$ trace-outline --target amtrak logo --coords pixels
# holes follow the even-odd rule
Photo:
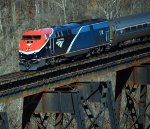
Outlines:
[[[56,43],[61,49],[64,42],[64,38],[60,38],[62,39],[57,39]]]

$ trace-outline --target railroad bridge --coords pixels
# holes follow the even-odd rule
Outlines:
[[[44,129],[48,128],[49,120],[53,121],[53,128],[60,129],[74,128],[83,129],[102,129],[106,128],[117,129],[150,129],[150,100],[148,100],[150,79],[150,42],[133,45],[120,50],[105,52],[100,55],[96,55],[87,59],[78,60],[70,63],[57,65],[56,67],[43,69],[31,72],[18,72],[0,76],[0,85],[1,89],[0,94],[0,102],[3,103],[19,98],[23,98],[24,100],[23,104],[22,127],[24,129],[33,128],[30,122],[34,118],[34,126],[40,129]],[[110,78],[105,81],[100,81],[95,79],[112,73],[116,73],[116,84],[113,86]],[[7,119],[7,113],[2,112],[1,115],[0,125],[2,129],[8,129],[9,125]],[[51,114],[55,114],[53,118]]]

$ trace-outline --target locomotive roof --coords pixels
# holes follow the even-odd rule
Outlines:
[[[150,12],[147,12],[145,13],[133,15],[128,16],[119,18],[113,21],[112,22],[113,26],[115,24],[117,29],[126,27],[136,25],[142,23],[150,22]]]
[[[80,27],[80,25],[76,23],[69,23],[71,24],[66,24],[62,26],[57,26],[53,28],[57,31],[58,29],[58,31],[62,30],[71,29],[75,27]]]
[[[99,18],[101,19],[94,19],[84,20],[80,22],[76,22],[79,24],[86,25],[88,25],[100,22],[105,22],[107,20],[105,19]]]
[[[89,19],[91,20],[86,20],[79,22],[73,22],[66,24],[62,26],[57,26],[53,28],[57,31],[58,30],[62,30],[71,29],[83,26],[84,25],[88,25],[96,23],[108,21],[105,19]]]

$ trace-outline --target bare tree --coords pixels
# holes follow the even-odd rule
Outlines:
[[[40,9],[39,5],[40,7],[40,5],[38,0],[36,0],[35,3],[35,10],[36,8],[35,13],[35,22],[37,29],[39,26],[39,21]]]
[[[1,11],[0,9],[0,32],[2,32],[3,31],[2,24]]]
[[[115,19],[113,18],[119,17],[120,12],[119,14],[121,7],[120,9],[121,0],[95,0],[98,6],[98,8],[99,10],[100,8],[99,13],[103,12],[107,19]]]
[[[52,4],[53,3],[60,8],[63,12],[64,22],[67,23],[67,17],[66,12],[67,4],[67,0],[51,0]]]

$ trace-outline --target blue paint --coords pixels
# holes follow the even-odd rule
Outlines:
[[[105,22],[96,23],[91,25],[87,25],[83,26],[79,34],[74,42],[70,51],[71,52],[76,51],[82,49],[84,49],[96,46],[103,45],[110,42],[110,37],[109,39],[110,34],[109,29],[109,25],[107,21],[103,21]]]

